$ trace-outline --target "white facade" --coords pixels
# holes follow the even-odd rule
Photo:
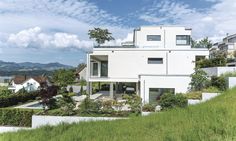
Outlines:
[[[87,82],[110,82],[114,83],[121,82],[136,82],[136,90],[141,97],[144,103],[148,103],[150,100],[150,89],[154,88],[169,88],[174,89],[174,93],[185,92],[188,90],[190,79],[190,75],[194,72],[195,64],[195,60],[197,56],[206,56],[210,55],[207,49],[191,49],[190,40],[191,30],[183,27],[142,27],[139,29],[134,31],[134,44],[133,48],[111,48],[113,47],[105,48],[94,48],[92,52],[87,55],[87,76]]]
[[[215,45],[217,47],[217,51],[218,50],[225,52],[227,54],[227,58],[235,58],[234,56],[234,52],[236,49],[236,34],[234,34],[229,36],[228,36],[224,38],[222,42],[215,43]],[[216,49],[215,50],[215,47],[214,46],[213,51],[212,49],[210,53],[213,54]]]
[[[202,70],[204,70],[207,74],[209,76],[219,76],[226,73],[235,73],[236,71],[236,67],[210,67],[208,68],[202,68]]]
[[[84,69],[79,72],[79,80],[86,80],[86,79],[87,71],[86,73],[87,67],[84,68]]]
[[[39,90],[37,89],[41,86],[40,85],[37,81],[32,78],[29,79],[24,82],[20,84],[15,84],[13,80],[11,84],[11,85],[8,89],[12,90],[16,93],[17,92],[23,88],[25,88],[26,91],[32,91]]]

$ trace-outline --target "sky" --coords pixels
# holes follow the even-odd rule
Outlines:
[[[0,60],[18,62],[38,62],[43,63],[56,62],[76,66],[81,63],[86,62],[86,52],[91,51],[95,41],[89,39],[88,34],[88,30],[95,27],[99,27],[108,29],[116,40],[106,43],[108,45],[120,45],[121,42],[128,41],[132,41],[132,33],[133,29],[145,25],[167,25],[184,26],[192,29],[192,36],[196,41],[205,37],[209,37],[213,42],[220,41],[227,33],[232,34],[236,33],[236,0],[0,0]]]

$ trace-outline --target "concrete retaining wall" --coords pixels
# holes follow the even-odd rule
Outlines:
[[[190,105],[194,105],[199,103],[204,102],[213,98],[219,95],[219,93],[202,93],[202,99],[201,100],[189,99],[188,100],[188,104]]]
[[[43,116],[33,115],[32,118],[32,128],[36,128],[41,126],[50,125],[57,125],[61,123],[75,123],[91,121],[96,121],[109,120],[107,121],[121,119],[125,119],[127,118],[110,117],[79,117],[63,116]]]
[[[229,77],[228,80],[228,88],[232,88],[236,86],[236,77]]]
[[[26,129],[24,130],[30,129],[32,128],[20,127],[12,127],[0,126],[0,133],[11,132],[17,132],[15,131]]]
[[[208,75],[209,76],[220,76],[222,74],[229,72],[235,72],[236,71],[236,67],[212,67],[208,68],[202,68],[202,70],[204,70]]]

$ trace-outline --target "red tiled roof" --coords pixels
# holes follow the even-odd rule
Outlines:
[[[39,83],[46,82],[47,80],[47,78],[42,76],[36,76],[32,77],[24,76],[15,76],[12,81],[14,81],[15,84],[21,84],[27,80],[31,78],[38,82]]]

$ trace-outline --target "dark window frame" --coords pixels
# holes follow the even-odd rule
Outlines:
[[[163,64],[163,58],[156,58],[152,57],[154,58],[148,58],[147,63],[150,64]]]
[[[147,35],[146,38],[147,41],[161,41],[161,35]],[[155,37],[157,40],[155,40]],[[157,37],[157,38],[156,37]]]
[[[191,45],[191,41],[189,40],[191,40],[190,35],[176,35],[176,45],[179,46],[187,46]],[[177,41],[177,39],[178,41],[177,36],[180,36],[185,37],[183,36],[187,37],[186,40],[186,44],[178,44]]]
[[[92,72],[92,76],[98,76],[99,74],[98,70],[99,70],[98,64],[99,66],[98,62],[93,62],[92,65],[93,65],[92,68],[93,69]],[[97,64],[97,69],[96,67],[97,71],[96,72],[98,74],[93,73],[95,72],[94,67],[94,64]]]

